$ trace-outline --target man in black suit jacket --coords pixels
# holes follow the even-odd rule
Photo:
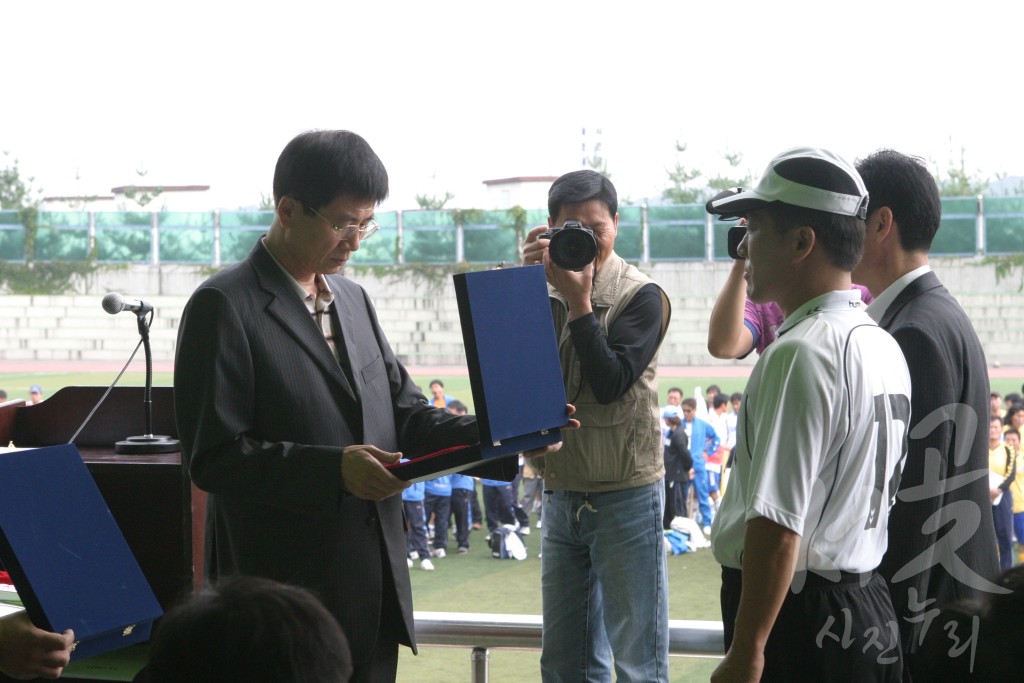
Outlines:
[[[890,150],[880,150],[856,164],[870,195],[863,260],[853,272],[854,280],[867,286],[875,299],[867,312],[898,341],[910,369],[912,390],[908,456],[888,526],[888,549],[879,570],[888,581],[899,624],[902,646],[911,669],[926,623],[942,605],[954,600],[979,598],[985,592],[1003,592],[993,582],[998,573],[994,530],[989,508],[987,465],[988,370],[983,349],[967,315],[928,266],[928,252],[940,222],[941,206],[937,185],[921,160]]]
[[[195,484],[208,493],[204,556],[207,581],[234,574],[256,575],[312,589],[337,619],[349,640],[355,666],[353,681],[394,681],[399,642],[416,649],[400,492],[407,486],[383,466],[445,447],[477,442],[476,420],[431,407],[391,351],[365,290],[337,273],[361,243],[375,231],[374,209],[388,194],[388,173],[364,139],[345,130],[304,133],[287,144],[278,161],[273,184],[277,214],[269,231],[244,261],[208,279],[190,298],[180,322],[175,372],[176,414],[185,463]],[[511,479],[518,468],[513,458],[489,466],[487,477]]]
[[[686,501],[689,485],[689,478],[693,464],[689,446],[689,440],[684,429],[681,428],[682,412],[678,406],[671,405],[662,410],[663,422],[670,428],[664,444],[665,485],[666,491],[664,521],[664,528],[669,530],[671,521],[675,516],[687,516]]]

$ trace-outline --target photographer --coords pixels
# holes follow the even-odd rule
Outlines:
[[[548,226],[531,229],[523,248],[523,264],[544,263],[566,391],[576,407],[582,428],[566,434],[561,451],[533,461],[543,472],[545,484],[542,537],[542,583],[544,634],[541,667],[543,681],[579,680],[582,662],[591,680],[611,680],[613,661],[617,681],[668,681],[668,613],[665,557],[662,548],[662,518],[664,506],[664,472],[657,387],[655,377],[658,350],[669,324],[670,302],[660,287],[613,251],[618,228],[617,195],[611,181],[592,170],[564,174],[550,187]],[[589,251],[594,259],[582,265]],[[556,266],[555,261],[579,270]]]

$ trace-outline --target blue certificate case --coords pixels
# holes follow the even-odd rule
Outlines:
[[[429,455],[389,467],[397,477],[410,481],[419,481],[467,469],[491,459],[509,456],[561,441],[560,427],[568,422],[565,392],[543,265],[526,266],[453,275],[473,398],[480,434],[480,443]]]
[[[72,662],[147,640],[154,620],[163,612],[75,445],[62,445],[0,454],[0,559],[7,569],[30,618],[37,627],[58,633],[73,628],[76,640]]]

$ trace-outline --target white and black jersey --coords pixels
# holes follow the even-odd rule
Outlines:
[[[903,354],[892,337],[876,325],[860,307],[860,292],[854,290],[830,292],[805,303],[788,317],[779,330],[777,340],[762,354],[749,379],[740,414],[731,480],[712,531],[714,556],[724,567],[742,568],[745,527],[750,518],[764,517],[801,535],[797,571],[808,569],[825,576],[838,571],[863,573],[877,568],[887,547],[887,520],[904,462],[910,413],[910,380]]]

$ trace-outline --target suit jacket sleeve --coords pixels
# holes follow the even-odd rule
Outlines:
[[[345,443],[312,446],[276,436],[290,428],[297,433],[306,425],[298,425],[303,405],[277,406],[278,415],[290,424],[277,426],[267,418],[272,407],[257,405],[267,397],[261,385],[278,384],[279,401],[296,401],[295,392],[279,381],[281,371],[271,370],[272,376],[258,376],[268,369],[261,345],[252,339],[252,330],[244,321],[245,308],[238,309],[226,293],[213,287],[198,290],[185,309],[179,326],[178,345],[175,367],[175,405],[184,458],[195,483],[205,490],[228,496],[247,496],[266,504],[298,511],[327,513],[338,508],[340,495],[340,459]]]

